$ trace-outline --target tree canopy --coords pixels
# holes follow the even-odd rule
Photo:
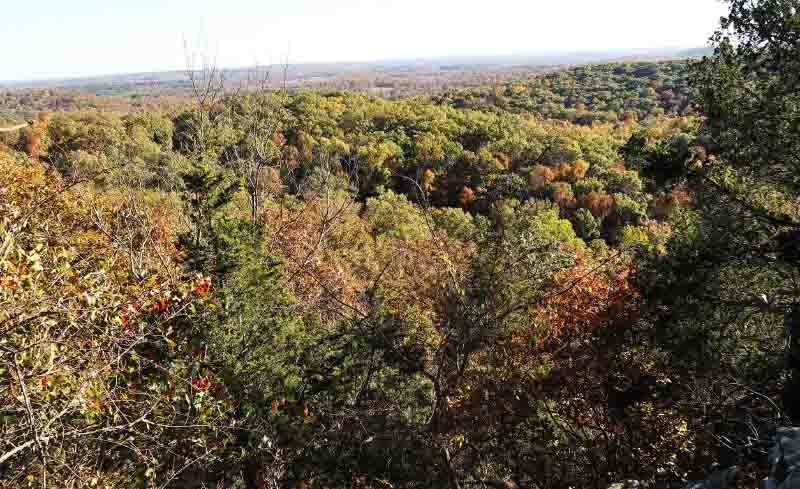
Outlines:
[[[590,64],[479,88],[453,87],[429,97],[382,98],[360,92],[255,88],[229,91],[219,71],[193,72],[194,99],[157,107],[105,107],[49,100],[60,93],[30,92],[31,123],[20,131],[0,134],[0,487],[280,488],[605,487],[620,481],[688,487],[691,480],[729,480],[748,488],[767,476],[783,478],[766,454],[777,433],[785,446],[800,416],[800,218],[798,204],[798,4],[789,0],[727,0],[730,10],[712,39],[715,52],[702,60]]]

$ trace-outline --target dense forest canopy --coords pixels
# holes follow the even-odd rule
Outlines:
[[[800,335],[798,165],[798,4],[788,0],[728,0],[730,11],[712,40],[715,54],[700,60],[598,64],[484,85],[391,99],[351,90],[288,90],[265,86],[233,91],[214,69],[189,70],[186,94],[142,100],[55,90],[0,93],[0,115],[10,123],[29,119],[22,129],[0,133],[0,487],[478,488],[605,488],[625,480],[643,487],[688,487],[691,481],[710,478],[705,487],[755,487],[766,476],[793,488],[792,427],[800,417]],[[777,432],[784,451],[768,457]]]
[[[528,78],[513,80],[503,85],[481,89],[453,90],[434,97],[435,101],[462,108],[471,108],[489,111],[524,113],[536,113],[550,119],[568,120],[579,124],[590,125],[594,122],[612,122],[628,119],[640,120],[663,115],[690,115],[694,113],[689,100],[688,61],[665,61],[661,62],[636,62],[587,65]]]

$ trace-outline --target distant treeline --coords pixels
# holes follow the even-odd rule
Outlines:
[[[527,112],[539,114],[547,118],[567,120],[581,124],[590,124],[595,121],[608,122],[629,119],[642,120],[650,116],[669,115],[690,115],[694,113],[690,103],[688,79],[688,61],[618,63],[588,65],[507,82],[498,85],[466,90],[461,89],[449,90],[433,98],[437,103],[450,105],[454,107],[496,111]]]

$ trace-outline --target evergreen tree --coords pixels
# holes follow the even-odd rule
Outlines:
[[[653,257],[640,276],[649,310],[657,320],[661,346],[673,352],[672,365],[692,377],[698,371],[708,381],[728,374],[766,395],[775,394],[786,372],[782,409],[792,422],[800,421],[800,297],[794,278],[800,270],[800,217],[795,206],[800,184],[798,169],[800,150],[800,87],[798,80],[800,56],[798,2],[793,0],[729,0],[730,12],[713,38],[715,54],[692,65],[692,84],[706,118],[692,150],[674,140],[648,147],[640,135],[633,138],[626,147],[626,156],[659,184],[687,184],[694,194],[695,210],[679,212],[673,219],[674,232],[666,247],[668,253]],[[791,339],[784,364],[783,345],[784,334]]]

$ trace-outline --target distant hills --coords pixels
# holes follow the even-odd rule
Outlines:
[[[504,56],[466,56],[366,62],[314,63],[291,65],[286,72],[286,82],[294,86],[318,85],[341,78],[385,77],[403,77],[409,79],[438,77],[451,77],[463,74],[482,72],[539,71],[571,65],[630,60],[662,60],[700,56],[711,53],[709,48],[663,48],[659,49],[625,49],[597,52],[586,52],[527,54]],[[189,88],[185,70],[143,73],[114,74],[96,77],[0,82],[0,88],[11,89],[29,89],[68,88],[94,92],[98,95],[145,92],[180,92]],[[283,69],[278,66],[225,69],[230,84],[247,81],[254,71],[273,72],[272,82],[283,82]]]

